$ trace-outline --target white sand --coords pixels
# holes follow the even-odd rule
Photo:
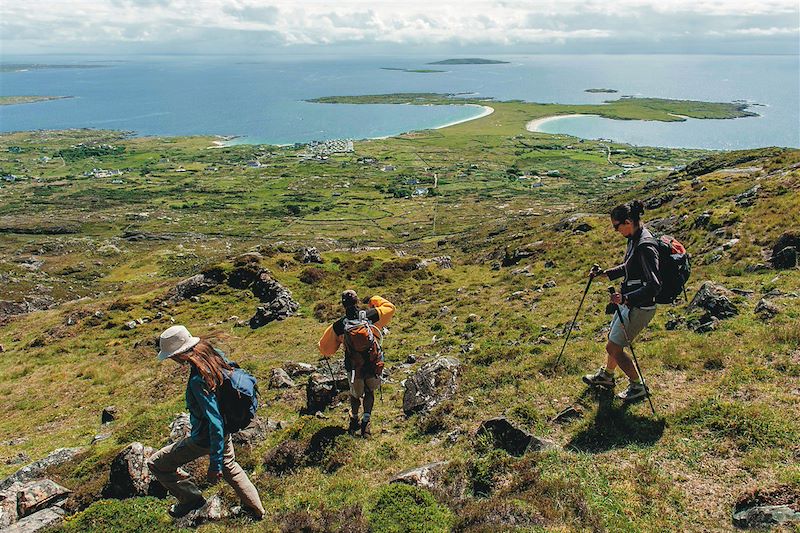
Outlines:
[[[475,104],[464,104],[465,106],[474,107],[478,107],[483,109],[482,113],[476,116],[456,121],[434,128],[435,129],[441,129],[463,123],[482,118],[491,114],[495,111],[494,108],[487,106]]]
[[[532,132],[538,132],[541,130],[539,128],[545,123],[564,118],[575,117],[580,117],[597,116],[599,115],[585,114],[568,114],[564,115],[555,115],[551,116],[543,117],[529,121],[526,125],[526,130]]]

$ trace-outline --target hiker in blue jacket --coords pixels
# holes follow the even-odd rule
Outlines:
[[[241,467],[236,461],[231,436],[225,430],[216,394],[217,388],[223,383],[224,373],[233,370],[220,351],[214,348],[208,340],[193,337],[185,327],[180,325],[168,328],[160,335],[158,360],[172,359],[180,364],[187,364],[191,367],[185,395],[187,408],[190,414],[191,435],[161,449],[149,458],[148,467],[152,473],[178,501],[168,512],[174,517],[180,517],[195,509],[202,507],[206,502],[196,484],[179,467],[204,455],[209,455],[208,481],[213,485],[224,478],[232,487],[241,500],[243,509],[257,519],[262,519],[265,512],[257,490]]]

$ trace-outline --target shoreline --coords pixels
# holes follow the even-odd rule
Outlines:
[[[546,133],[541,131],[539,128],[546,123],[565,118],[584,117],[596,117],[601,116],[594,114],[565,114],[561,115],[552,115],[535,119],[532,120],[526,123],[525,128],[527,131],[537,133],[537,132]]]
[[[352,139],[355,141],[384,140],[417,131],[424,131],[428,129],[433,130],[438,130],[475,120],[486,117],[494,113],[495,109],[489,106],[476,104],[457,104],[465,106],[480,108],[484,111],[475,116],[450,122],[442,125],[431,128],[426,128],[401,132],[389,135],[374,137],[369,137],[361,139]],[[228,140],[214,140],[209,148],[219,148],[229,146],[233,146],[237,144],[251,144],[246,142],[240,143],[232,143],[237,138],[247,138],[242,136],[219,136],[222,137],[233,137]],[[281,144],[261,143],[253,143],[253,145],[268,144],[274,146],[289,146],[290,143]]]
[[[483,109],[482,113],[476,116],[451,122],[443,125],[432,128],[437,130],[449,127],[467,122],[485,117],[494,113],[495,109],[489,106],[477,104],[460,104],[465,106],[472,107],[482,108]]]

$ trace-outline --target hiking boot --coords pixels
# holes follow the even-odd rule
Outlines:
[[[357,418],[350,417],[349,419],[349,423],[348,432],[351,436],[355,436],[360,427],[360,426],[359,422]]]
[[[617,394],[617,397],[626,402],[630,402],[638,400],[647,396],[648,392],[647,388],[643,384],[639,383],[630,383],[626,390]]]
[[[371,434],[371,427],[370,420],[368,419],[362,421],[360,426],[361,432],[361,437],[366,438],[368,438]]]
[[[168,510],[168,514],[174,518],[180,518],[192,511],[198,509],[202,507],[206,504],[206,500],[203,498],[201,498],[192,502],[184,503],[178,503],[171,506]]]
[[[605,368],[601,368],[594,374],[588,374],[583,376],[582,381],[590,386],[599,386],[611,388],[615,387],[615,378],[606,372]]]

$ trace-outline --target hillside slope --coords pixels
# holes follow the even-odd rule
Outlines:
[[[1,266],[10,291],[3,299],[17,304],[39,291],[58,305],[24,314],[5,313],[0,330],[2,365],[0,472],[5,475],[59,447],[85,446],[77,456],[47,473],[72,491],[67,508],[79,512],[63,530],[170,530],[163,501],[139,498],[98,505],[113,457],[134,440],[156,448],[167,442],[170,422],[183,410],[184,368],[155,362],[154,338],[173,322],[187,325],[195,334],[218,333],[226,352],[263,381],[261,418],[284,422],[238,456],[261,492],[270,519],[257,525],[238,518],[201,526],[201,530],[285,531],[388,530],[397,523],[427,531],[731,530],[735,503],[757,489],[796,501],[800,491],[800,400],[800,270],[773,268],[769,260],[780,237],[790,244],[800,238],[800,150],[765,149],[708,155],[673,171],[655,171],[582,196],[566,186],[551,197],[457,196],[458,188],[429,199],[431,218],[443,217],[451,227],[420,240],[413,225],[397,229],[390,220],[374,224],[366,243],[347,224],[347,210],[302,204],[310,218],[296,223],[313,227],[314,216],[337,222],[313,235],[300,230],[293,239],[263,238],[258,232],[283,224],[261,206],[246,171],[193,187],[217,187],[218,202],[241,188],[252,202],[245,232],[205,197],[197,206],[182,196],[182,208],[142,215],[135,204],[103,184],[107,198],[80,218],[48,200],[46,216],[15,216],[30,198],[89,198],[77,188],[61,192],[54,180],[17,189],[3,200],[3,249],[11,252]],[[687,291],[690,300],[706,280],[727,287],[736,315],[715,322],[685,303],[662,307],[635,347],[653,394],[657,417],[645,402],[627,407],[586,390],[579,377],[601,365],[607,323],[605,286],[599,279],[592,287],[558,370],[551,369],[583,290],[591,263],[610,266],[621,259],[624,243],[607,222],[610,207],[634,197],[647,201],[646,223],[681,240],[693,255],[694,270]],[[267,389],[271,371],[290,362],[318,363],[316,343],[326,323],[337,316],[339,292],[350,286],[364,296],[377,293],[395,302],[398,309],[385,342],[390,376],[376,405],[372,439],[353,439],[334,430],[347,425],[343,402],[316,415],[301,413],[306,404],[304,377],[291,389]],[[260,302],[231,279],[249,261],[269,270],[300,304],[300,314],[253,329],[243,324]],[[460,360],[457,392],[425,414],[403,415],[403,384],[410,374],[443,356]],[[387,217],[430,225],[426,206],[366,186],[356,220]],[[515,455],[475,432],[482,421],[499,416],[558,447]],[[413,490],[386,484],[404,469],[449,460],[432,488]],[[165,298],[179,280],[203,272],[227,280],[184,300]],[[178,202],[175,197],[153,191],[143,175],[137,202]],[[323,264],[304,264],[295,251],[306,244],[320,247]],[[100,412],[111,404],[119,411],[115,422],[101,427]],[[754,313],[762,298],[777,308],[773,317]],[[330,189],[330,175],[302,178]],[[268,181],[282,191],[290,178],[275,176]],[[117,237],[122,219],[132,225],[126,238]],[[420,260],[447,255],[448,261],[419,265]],[[576,416],[553,419],[571,405]],[[222,486],[223,499],[234,504],[233,492]],[[261,254],[238,261],[246,250]]]

